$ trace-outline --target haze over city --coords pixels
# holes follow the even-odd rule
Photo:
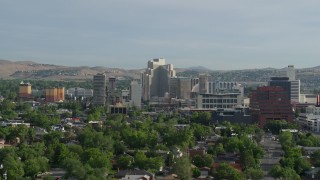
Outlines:
[[[293,63],[298,68],[318,66],[320,34],[319,36],[320,13],[318,9],[320,1],[312,0],[308,1],[286,0],[280,2],[275,0],[263,1],[234,0],[228,1],[207,0],[201,1],[170,1],[166,0],[158,1],[137,0],[109,1],[97,0],[91,1],[75,0],[37,1],[33,0],[25,1],[0,1],[0,20],[1,24],[0,35],[0,59],[22,61],[29,60],[41,63],[51,63],[63,65],[75,65],[116,67],[129,69],[144,68],[147,60],[161,57],[166,58],[167,62],[181,68],[201,65],[211,69],[223,70],[228,69],[241,69],[270,67],[281,68]]]

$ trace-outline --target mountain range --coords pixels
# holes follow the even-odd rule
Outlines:
[[[131,69],[133,70],[98,66],[94,67],[82,66],[77,67],[63,66],[51,64],[44,64],[38,63],[31,61],[18,61],[0,60],[0,79],[35,79],[58,80],[79,80],[92,79],[93,75],[100,73],[106,73],[107,77],[114,76],[120,78],[140,79],[140,74],[145,69]],[[207,73],[223,79],[224,80],[243,81],[247,78],[251,76],[257,78],[256,82],[257,81],[266,80],[271,76],[281,69],[269,68],[271,67],[260,69],[253,69],[235,70],[225,71],[211,70],[205,67],[201,66],[194,66],[196,67],[184,68],[175,68],[178,75],[189,76],[196,75],[200,73]],[[320,81],[320,66],[316,66],[316,67],[297,69],[297,77],[304,79],[312,78],[313,81],[319,79]],[[253,78],[249,78],[250,81],[255,81]]]

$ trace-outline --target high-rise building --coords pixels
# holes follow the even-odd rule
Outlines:
[[[93,76],[93,104],[97,106],[104,106],[106,102],[106,75],[103,73],[99,73]]]
[[[169,91],[169,79],[176,76],[176,73],[174,69],[172,64],[165,64],[165,59],[160,58],[162,59],[155,59],[148,61],[148,68],[141,74],[141,78],[142,90],[143,91],[142,96],[144,101],[147,101],[154,97],[164,97],[166,93],[170,92]]]
[[[64,88],[62,87],[58,87],[60,88],[49,88],[45,89],[45,98],[46,102],[54,102],[63,101],[65,100],[65,96],[63,95],[65,95]]]
[[[141,99],[142,89],[141,84],[140,84],[136,81],[132,81],[130,85],[130,94],[129,92],[130,98],[130,102],[131,106],[136,107],[140,109],[141,107]]]
[[[116,78],[114,77],[109,77],[108,82],[108,86],[107,90],[108,88],[107,100],[108,102],[107,103],[111,105],[115,105],[117,96],[116,93]]]
[[[109,77],[109,83],[108,87],[110,87],[108,89],[110,93],[114,93],[116,89],[116,78],[114,77]]]
[[[289,81],[289,77],[271,77],[270,81],[268,82],[269,86],[279,86],[283,88],[285,91],[286,89],[287,94],[289,99],[291,100],[291,81]]]
[[[293,121],[294,116],[290,100],[288,96],[288,92],[283,87],[277,86],[264,86],[262,87],[258,87],[257,90],[253,91],[250,95],[250,106],[254,120],[259,123],[259,124],[262,128],[267,122],[267,121],[278,120],[282,120]]]
[[[208,75],[204,74],[200,74],[199,77],[199,94],[204,94],[208,93]]]
[[[30,98],[32,93],[31,84],[29,83],[25,83],[22,81],[19,86],[19,97],[22,98]]]
[[[300,101],[300,80],[297,80],[296,77],[295,70],[293,65],[288,65],[288,67],[283,69],[284,70],[280,71],[280,77],[287,77],[289,82],[290,82],[290,98],[291,102],[294,102],[299,103]],[[270,84],[271,83],[268,83],[272,86],[274,86]],[[282,87],[285,86],[284,84]],[[272,79],[271,80],[272,82]]]
[[[170,96],[171,98],[184,99],[190,99],[191,97],[191,78],[183,77],[174,77],[170,79],[169,88]]]
[[[285,68],[280,72],[280,76],[283,77],[288,77],[290,81],[295,80],[296,80],[296,77],[294,65],[287,65],[289,66]]]

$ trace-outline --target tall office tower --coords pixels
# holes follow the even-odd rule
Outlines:
[[[293,65],[288,65],[288,67],[284,69],[284,70],[280,72],[280,77],[287,77],[289,82],[290,82],[290,100],[293,102],[300,102],[300,80],[298,80],[296,79],[295,70]],[[268,83],[272,86],[274,86],[270,84],[271,83]],[[272,82],[272,79],[271,80]]]
[[[103,73],[99,73],[93,76],[93,104],[97,106],[104,106],[106,102],[106,75]]]
[[[294,116],[290,100],[288,97],[287,91],[283,88],[278,86],[265,86],[261,87],[258,87],[257,90],[253,91],[250,95],[250,106],[252,113],[253,118],[257,121],[262,128],[267,122],[267,121],[278,120],[282,120],[293,121]]]
[[[297,102],[300,102],[300,80],[291,80],[291,101],[299,103]]]
[[[295,72],[294,65],[288,65],[288,67],[283,69],[280,73],[280,76],[284,77],[288,77],[290,81],[295,80],[296,80],[296,76]]]
[[[200,74],[199,77],[199,94],[204,94],[208,93],[208,75],[204,74]]]
[[[109,77],[109,87],[108,85],[109,88],[108,89],[110,93],[114,93],[116,89],[116,78],[114,77]]]
[[[32,93],[31,86],[31,84],[29,83],[25,83],[22,81],[19,86],[19,97],[22,98],[30,98]]]
[[[193,89],[193,87],[199,84],[199,78],[192,78],[191,81],[191,89]]]
[[[186,77],[172,77],[174,78],[170,78],[169,89],[170,96],[171,98],[184,99],[190,99],[191,97],[191,82],[190,84],[191,79]]]
[[[155,59],[148,61],[148,68],[141,74],[142,94],[143,100],[146,101],[150,100],[153,97],[164,97],[167,92],[169,92],[169,81],[170,77],[175,77],[176,73],[174,69],[172,64],[165,64],[165,59]]]
[[[130,102],[131,106],[136,107],[140,109],[141,107],[141,101],[142,89],[141,84],[140,84],[136,81],[132,81],[130,85],[130,93],[129,91],[130,98]]]
[[[58,88],[49,88],[45,89],[45,98],[46,102],[53,102],[64,101],[65,99],[65,97],[64,88],[62,87]]]
[[[108,95],[107,100],[108,102],[106,103],[113,105],[117,104],[116,103],[116,93],[115,95],[116,87],[116,78],[114,77],[109,77],[108,82],[108,92],[107,97]]]
[[[285,91],[286,89],[286,93],[289,99],[291,100],[291,81],[289,81],[289,77],[271,77],[270,81],[268,83],[269,86],[279,86],[283,88]]]

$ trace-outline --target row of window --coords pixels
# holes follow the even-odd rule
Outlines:
[[[218,105],[208,104],[203,104],[202,107],[203,109],[207,109],[212,108],[210,109],[215,108],[234,108],[234,105],[225,105],[227,104],[221,105],[222,104]]]
[[[237,103],[238,102],[237,99],[202,99],[202,103]]]

